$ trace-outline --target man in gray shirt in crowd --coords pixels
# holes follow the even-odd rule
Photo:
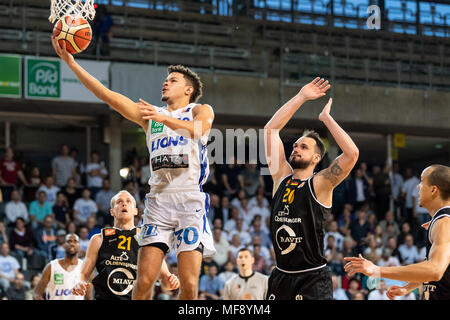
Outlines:
[[[69,147],[66,145],[61,145],[61,155],[54,157],[52,161],[52,175],[55,181],[55,184],[60,187],[66,186],[68,178],[75,177],[76,173],[75,168],[76,170],[76,164],[73,158],[69,156]]]

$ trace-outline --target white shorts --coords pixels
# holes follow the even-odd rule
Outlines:
[[[173,247],[177,255],[179,252],[196,250],[202,243],[203,247],[203,255],[206,257],[213,256],[216,252],[214,247],[212,234],[207,217],[210,201],[208,193],[196,191],[191,192],[177,192],[159,193],[156,195],[146,196],[142,227],[138,239],[139,246],[145,246],[154,243],[163,243],[167,245],[169,250]]]

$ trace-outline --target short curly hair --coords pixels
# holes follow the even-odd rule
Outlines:
[[[189,84],[193,86],[194,90],[190,98],[189,102],[191,103],[193,102],[197,102],[200,97],[202,96],[202,91],[203,85],[201,81],[199,76],[194,72],[188,68],[184,66],[180,65],[170,65],[167,70],[168,70],[168,74],[175,72],[180,73],[184,75],[184,77]]]

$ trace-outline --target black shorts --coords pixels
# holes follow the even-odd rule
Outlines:
[[[333,300],[333,293],[331,276],[331,272],[327,265],[321,269],[302,273],[286,273],[274,268],[268,280],[268,289],[266,299],[271,300]]]

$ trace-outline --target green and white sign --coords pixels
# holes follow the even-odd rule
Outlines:
[[[0,55],[0,97],[7,97],[20,98],[22,94],[22,67],[21,56],[17,55]]]
[[[32,98],[57,99],[61,97],[60,72],[60,60],[52,59],[31,58],[27,57],[25,61],[26,79],[26,91],[25,98]]]
[[[55,274],[54,275],[54,284],[57,285],[63,285],[64,283],[64,275],[62,274],[57,273]]]
[[[65,62],[60,59],[29,57],[25,57],[25,85],[26,89],[25,93],[25,97],[29,99],[55,99],[69,101],[103,103],[81,83]],[[77,60],[77,63],[109,89],[109,62],[101,62],[85,60]]]

